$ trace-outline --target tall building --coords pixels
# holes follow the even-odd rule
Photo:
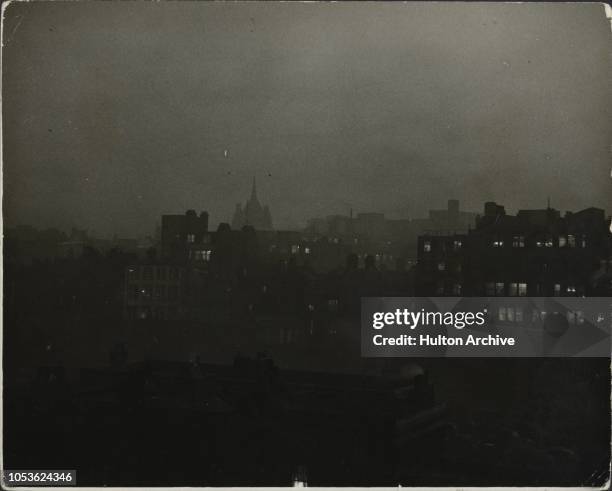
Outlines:
[[[175,262],[179,262],[201,257],[207,258],[210,255],[208,225],[209,218],[208,213],[204,211],[198,216],[194,210],[188,210],[185,214],[179,215],[163,215],[161,227],[161,257],[165,260],[171,260]]]
[[[245,203],[244,208],[241,204],[237,204],[236,206],[231,225],[234,230],[239,230],[246,225],[252,226],[255,230],[272,230],[272,221],[270,212],[268,206],[262,206],[257,197],[256,181],[254,177],[250,199]]]

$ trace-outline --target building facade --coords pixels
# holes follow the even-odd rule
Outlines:
[[[467,233],[443,235],[426,234],[419,237],[416,287],[419,295],[470,296],[578,296],[594,294],[596,287],[593,282],[596,275],[601,276],[601,268],[609,267],[610,241],[610,223],[601,209],[590,208],[574,213],[568,212],[562,217],[559,211],[551,208],[540,210],[521,210],[514,216],[506,215],[504,207],[492,202],[485,204],[484,215],[477,220],[476,227]]]
[[[127,268],[125,276],[124,301],[124,318],[136,320],[175,320],[183,317],[182,306],[182,301],[185,270],[174,265],[146,264],[132,265]]]
[[[184,215],[163,215],[161,229],[161,257],[163,261],[179,262],[195,261],[199,260],[203,261],[210,258],[210,254],[211,250],[209,246],[211,239],[211,235],[208,231],[208,225],[209,217],[207,212],[203,211],[198,216],[194,210],[188,210]]]

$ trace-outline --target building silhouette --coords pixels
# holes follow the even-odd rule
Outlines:
[[[188,210],[185,214],[177,215],[163,215],[161,227],[161,255],[163,259],[178,262],[203,257],[210,254],[210,250],[207,246],[209,240],[208,227],[209,217],[207,212],[203,211],[198,216],[194,210]]]
[[[236,206],[231,224],[233,230],[239,230],[247,224],[257,230],[272,230],[272,220],[270,211],[268,206],[262,206],[257,197],[256,181],[254,176],[252,185],[251,196],[243,207],[239,202]]]
[[[359,298],[370,296],[556,296],[608,295],[612,293],[610,252],[612,248],[609,221],[601,209],[591,208],[563,215],[556,209],[521,210],[515,215],[507,215],[503,206],[489,201],[472,228],[461,232],[443,231],[443,225],[455,230],[458,206],[450,203],[449,210],[441,210],[442,218],[432,230],[418,235],[410,221],[389,221],[381,213],[361,213],[354,217],[330,216],[324,230],[256,230],[251,224],[235,229],[224,222],[215,230],[208,230],[208,214],[204,211],[198,216],[192,209],[181,215],[162,216],[161,256],[127,265],[125,270],[124,311],[128,319],[191,319],[251,322],[255,316],[267,315],[274,331],[280,324],[297,329],[287,316],[298,316],[297,324],[310,326],[312,312],[334,311],[354,314],[359,311]],[[324,325],[328,320],[318,317],[314,327]],[[413,243],[419,257],[412,261]],[[295,340],[301,337],[294,333],[290,337]],[[466,226],[471,215],[466,213]]]
[[[412,220],[413,227],[421,233],[453,234],[454,233],[464,233],[473,228],[477,217],[477,213],[461,210],[459,201],[455,199],[449,199],[447,203],[447,208],[439,210],[429,210],[429,218]]]
[[[357,254],[359,261],[363,262],[368,254],[374,258],[376,266],[395,269],[400,261],[409,267],[417,260],[417,238],[424,234],[444,235],[466,233],[475,226],[477,213],[460,210],[459,200],[449,199],[447,209],[437,210],[430,210],[427,218],[410,218],[388,219],[383,213],[373,212],[357,213],[354,217],[351,209],[350,215],[330,215],[324,218],[314,218],[309,220],[303,234],[320,245],[325,241],[344,247],[343,259],[349,253]],[[317,256],[321,247],[310,247]]]
[[[576,296],[606,294],[605,282],[610,272],[610,222],[601,209],[588,208],[578,212],[567,212],[563,217],[556,209],[521,210],[515,215],[507,215],[503,206],[488,201],[484,207],[484,215],[477,220],[475,229],[462,234],[426,234],[419,237],[416,286],[418,295],[457,296]]]

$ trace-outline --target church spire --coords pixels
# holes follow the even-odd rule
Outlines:
[[[251,195],[244,206],[237,205],[234,214],[234,218],[232,221],[232,228],[238,230],[248,224],[257,230],[272,230],[272,220],[270,211],[267,206],[262,206],[259,201],[257,196],[256,179],[253,175]]]

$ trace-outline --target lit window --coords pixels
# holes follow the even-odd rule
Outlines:
[[[299,251],[299,245],[291,245],[291,254],[297,254]]]
[[[446,268],[446,266],[444,262],[440,262],[439,264],[438,262],[438,270],[440,271],[444,271]]]
[[[309,247],[305,247],[304,249],[304,253],[306,254],[310,254],[310,252],[311,252]]]
[[[424,252],[431,252],[431,242],[429,241],[425,241],[424,244],[423,248]]]
[[[567,242],[568,246],[572,248],[576,247],[576,243],[575,236],[573,235],[568,235],[567,240]]]
[[[523,322],[523,311],[521,307],[516,307],[515,312],[515,318],[516,322]]]
[[[505,286],[503,282],[496,282],[495,285],[495,295],[498,296],[503,296],[504,294]]]
[[[567,244],[567,238],[564,236],[559,236],[559,247],[565,247]]]
[[[524,236],[514,236],[513,239],[512,246],[515,248],[521,248],[525,246],[525,240]]]
[[[306,470],[303,466],[299,466],[297,470],[293,475],[293,487],[306,487],[308,486],[307,481]]]
[[[460,249],[462,246],[462,241],[460,240],[454,240],[453,244],[453,248],[456,250]]]
[[[453,286],[453,295],[458,296],[462,295],[461,294],[462,289],[462,285],[459,283],[455,283]]]
[[[536,247],[541,247],[545,244],[543,242],[538,240],[537,242],[536,240]]]
[[[545,242],[545,246],[548,248],[553,247],[553,241],[552,237],[548,237]]]
[[[560,294],[561,289],[561,285],[559,284],[554,284],[554,296],[559,296]]]
[[[510,283],[509,286],[509,296],[517,296],[518,294],[518,284],[516,283]]]
[[[195,235],[193,234],[188,234],[187,237],[187,242],[190,243],[194,243],[195,241]]]
[[[581,246],[582,248],[586,248],[587,246],[586,236],[583,235],[581,241]]]
[[[196,250],[195,253],[195,258],[198,262],[199,261],[209,262],[211,257],[211,250]]]
[[[515,312],[513,307],[508,307],[507,310],[507,320],[510,322],[514,322],[515,320]]]
[[[503,240],[497,240],[493,241],[493,247],[498,248],[499,248],[503,247],[504,243]]]
[[[498,311],[498,319],[501,321],[506,321],[507,316],[506,315],[506,308],[504,307],[500,307]]]
[[[527,283],[519,283],[518,286],[518,296],[522,296],[521,297],[527,296]]]
[[[574,286],[567,286],[567,293],[576,293],[576,287]]]

